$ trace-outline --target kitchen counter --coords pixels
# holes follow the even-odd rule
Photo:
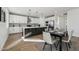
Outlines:
[[[23,27],[23,34],[25,37],[28,33],[32,33],[28,36],[39,35],[37,34],[42,34],[42,32],[46,30],[44,29],[48,27]]]

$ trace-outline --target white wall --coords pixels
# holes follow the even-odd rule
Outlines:
[[[66,31],[66,26],[67,16],[65,15],[61,16],[58,17],[59,23],[59,28]]]
[[[8,19],[9,14],[7,8],[3,8],[3,10],[5,13],[5,18],[6,22],[0,22],[0,49],[1,51],[8,37],[8,30],[9,26],[8,28],[8,23],[9,17]]]
[[[2,49],[8,37],[8,30],[5,23],[1,23],[0,21],[0,51]]]
[[[45,21],[49,21],[54,20],[55,24],[56,25],[54,25],[56,29],[58,27],[60,29],[61,29],[65,30],[66,28],[66,20],[67,16],[61,15],[63,16],[57,15],[53,17],[46,18]]]
[[[73,36],[79,37],[79,8],[77,9],[73,9],[69,11],[68,10],[67,21],[67,29],[70,30],[72,29],[74,31]]]

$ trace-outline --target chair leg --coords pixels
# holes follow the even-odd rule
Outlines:
[[[46,43],[45,41],[43,48],[43,52],[44,51]]]
[[[52,52],[52,44],[50,44],[50,48]]]
[[[57,51],[57,47],[55,43],[54,46],[56,49]]]
[[[71,46],[72,44],[71,39],[70,41]]]
[[[68,50],[68,43],[64,43],[66,44],[67,52]]]
[[[57,46],[57,48],[60,42],[58,41]]]
[[[68,45],[70,49],[71,47],[70,43],[69,42]]]

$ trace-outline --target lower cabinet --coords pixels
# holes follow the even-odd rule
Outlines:
[[[31,36],[41,34],[42,34],[42,33],[45,29],[47,27],[41,27],[37,28],[25,28],[25,35],[29,33],[30,31],[31,33],[32,34],[28,36]]]
[[[22,32],[22,28],[20,27],[10,27],[9,30],[9,34],[16,33],[18,33]]]

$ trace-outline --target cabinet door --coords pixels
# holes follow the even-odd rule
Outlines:
[[[15,20],[11,19],[11,15],[10,17],[10,21],[8,22],[13,23],[15,22],[13,21]]]
[[[10,27],[9,30],[10,35],[11,33],[15,33],[13,32],[15,31],[13,27]]]
[[[10,27],[9,30],[10,35],[12,33],[18,33],[22,32],[22,28],[20,27]]]
[[[19,33],[19,27],[14,27],[14,33]]]
[[[14,33],[18,33],[22,32],[22,28],[20,27],[15,27],[14,29]]]
[[[19,32],[22,32],[22,27],[20,27],[19,30]]]

